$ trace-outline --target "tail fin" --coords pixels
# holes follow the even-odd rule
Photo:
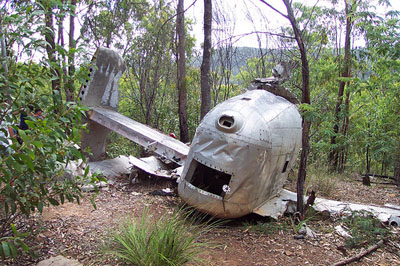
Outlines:
[[[107,48],[99,47],[93,57],[92,62],[92,66],[90,67],[88,77],[85,84],[83,84],[79,92],[79,98],[83,105],[90,107],[108,107],[117,111],[118,107],[119,94],[118,89],[119,80],[126,68],[122,57],[114,51]]]
[[[79,98],[84,106],[91,107],[104,107],[116,111],[118,110],[119,92],[118,93],[119,80],[126,68],[122,57],[114,51],[110,49],[100,47],[97,50],[92,59],[92,66],[90,67],[88,76],[85,84],[83,84],[79,92]],[[89,119],[84,119],[83,122],[88,124],[87,128],[89,132],[82,132],[81,143],[81,147],[83,150],[89,147],[92,154],[89,157],[90,160],[99,160],[105,158],[106,138],[111,130]]]

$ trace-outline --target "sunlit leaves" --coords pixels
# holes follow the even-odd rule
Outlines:
[[[23,242],[24,234],[20,234],[10,222],[21,214],[28,216],[36,211],[42,212],[45,206],[58,205],[66,200],[77,203],[81,195],[80,185],[97,181],[94,176],[90,181],[84,176],[75,178],[65,178],[64,173],[65,162],[84,158],[84,156],[74,145],[80,141],[80,133],[83,128],[81,121],[86,109],[75,103],[64,103],[59,90],[51,91],[51,80],[60,79],[50,71],[50,67],[60,67],[53,61],[48,61],[46,56],[34,61],[24,57],[23,63],[19,61],[21,55],[14,48],[20,46],[27,55],[36,55],[44,51],[45,42],[40,34],[47,29],[44,25],[42,16],[43,12],[36,5],[28,6],[21,2],[10,11],[11,15],[1,10],[2,26],[7,28],[5,35],[7,45],[7,55],[8,73],[0,66],[0,83],[2,87],[7,86],[8,90],[0,90],[0,100],[2,107],[0,111],[0,123],[5,122],[16,131],[18,138],[7,136],[11,143],[6,153],[2,153],[0,160],[0,195],[4,212],[2,220],[0,235],[0,254],[3,258],[10,257],[17,257],[17,250],[28,251],[28,246]],[[57,46],[56,50],[58,55],[67,57],[81,49],[66,50],[61,46]],[[26,130],[17,129],[21,113],[27,113],[26,123],[30,128]],[[43,108],[45,117],[38,119],[33,116],[33,110],[38,107]],[[73,81],[86,71],[82,70],[68,78]],[[62,4],[58,0],[48,4]],[[62,66],[67,67],[66,62],[62,62]],[[2,108],[7,100],[7,108]]]

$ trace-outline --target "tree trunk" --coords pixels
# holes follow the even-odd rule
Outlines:
[[[309,76],[309,68],[308,61],[302,34],[298,27],[297,22],[295,18],[291,4],[288,0],[283,0],[287,10],[288,14],[288,18],[290,22],[294,32],[296,41],[300,50],[302,67],[302,104],[310,104]],[[306,120],[304,116],[303,117],[302,142],[302,149],[298,173],[297,186],[297,211],[300,215],[300,219],[303,220],[305,219],[305,215],[303,198],[304,194],[304,186],[306,175],[307,160],[309,152],[309,134],[311,122]]]
[[[345,105],[345,109],[341,131],[341,133],[344,139],[346,138],[349,124],[349,112],[350,108],[349,107],[350,97],[350,93],[346,91]],[[339,151],[339,160],[338,171],[342,174],[345,170],[346,161],[347,145],[341,145]]]
[[[400,186],[400,153],[398,153],[396,157],[396,159],[394,169],[394,178],[396,182],[397,185]]]
[[[369,146],[367,143],[366,152],[366,172],[368,173],[372,172],[370,170],[370,166],[369,151]]]
[[[201,66],[201,112],[200,117],[201,119],[207,114],[210,109],[211,102],[210,83],[210,75],[211,55],[211,51],[212,45],[211,41],[212,23],[212,0],[204,0],[204,35],[203,54],[203,58]]]
[[[51,80],[52,87],[52,91],[54,98],[54,104],[57,109],[61,108],[62,100],[61,102],[60,77],[60,72],[58,67],[58,64],[55,53],[56,53],[55,46],[56,48],[55,41],[52,7],[47,5],[45,2],[45,21],[46,29],[44,33],[47,44],[46,46],[46,50],[48,57],[50,69],[52,76],[52,82]],[[52,3],[47,3],[50,4]]]
[[[334,133],[331,139],[331,150],[328,159],[331,171],[338,171],[338,166],[339,150],[337,146],[336,138],[339,133],[340,124],[340,120],[341,107],[343,102],[343,98],[346,81],[341,80],[339,83],[339,87],[338,96],[336,101],[335,114],[335,120],[333,128]],[[345,0],[346,24],[345,42],[344,61],[344,66],[340,76],[346,78],[350,77],[351,55],[350,57],[351,41],[351,32],[353,24],[353,15],[352,13],[356,4],[355,3],[349,4],[347,0]]]
[[[76,0],[71,0],[70,20],[69,21],[69,47],[68,68],[68,74],[66,78],[65,91],[66,97],[66,101],[74,101],[74,86],[72,76],[73,76],[75,72],[74,59],[75,53],[71,50],[75,50],[76,46],[76,43],[74,38],[75,26],[75,14],[76,4],[77,4]]]
[[[6,95],[8,101],[11,101],[11,98],[9,96],[8,83],[8,72],[7,57],[7,53],[5,37],[5,32],[3,32],[3,19],[0,12],[0,37],[1,55],[3,68],[6,79],[5,81],[6,83],[4,87],[4,95]]]
[[[177,23],[176,28],[178,40],[177,51],[178,58],[177,63],[177,81],[179,97],[179,120],[180,136],[180,140],[185,143],[189,141],[188,127],[187,116],[187,95],[186,76],[185,41],[184,16],[184,10],[183,5],[184,0],[179,0],[178,3],[177,13],[178,11],[177,19]]]

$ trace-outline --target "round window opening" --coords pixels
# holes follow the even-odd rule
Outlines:
[[[233,128],[235,122],[233,117],[231,116],[224,115],[220,117],[219,121],[219,125],[224,128],[229,129]]]
[[[239,113],[227,111],[227,112],[220,114],[216,120],[215,121],[215,125],[218,130],[228,133],[233,133],[241,129],[243,125],[243,119]]]

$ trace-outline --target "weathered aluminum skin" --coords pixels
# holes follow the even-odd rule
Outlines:
[[[82,104],[88,107],[105,107],[115,111],[118,110],[119,93],[118,88],[120,78],[126,68],[126,67],[122,58],[119,54],[112,50],[107,48],[99,47],[93,57],[91,66],[89,70],[88,76],[85,84],[83,84],[79,92],[79,98]],[[106,138],[111,131],[105,127],[97,123],[84,118],[82,123],[87,123],[87,127],[88,131],[82,131],[81,142],[81,147],[83,151],[88,147],[90,147],[91,154],[87,155],[91,161],[95,161],[103,159],[106,157]]]
[[[207,114],[198,127],[190,148],[181,178],[179,179],[178,192],[186,203],[214,216],[228,218],[235,218],[248,214],[278,193],[281,189],[289,171],[295,163],[301,144],[301,117],[295,105],[282,98],[263,90],[253,90],[232,98],[218,105]]]
[[[131,119],[115,111],[106,108],[96,107],[92,107],[88,114],[88,118],[92,121],[121,135],[151,151],[180,165],[183,165],[189,150],[188,146],[180,141],[158,131],[148,126]],[[92,133],[93,138],[97,137]]]

